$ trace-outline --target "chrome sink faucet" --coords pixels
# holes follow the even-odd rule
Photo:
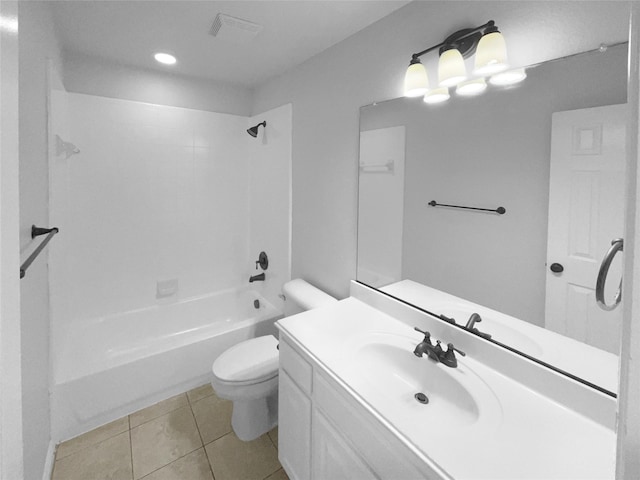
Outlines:
[[[450,368],[457,368],[457,359],[454,352],[458,352],[461,356],[466,356],[465,353],[454,347],[452,343],[448,343],[446,352],[442,349],[440,340],[436,340],[435,346],[431,341],[431,334],[427,331],[423,331],[416,327],[413,328],[424,335],[424,339],[414,349],[414,355],[421,357],[426,353],[428,357],[436,362],[439,362]]]

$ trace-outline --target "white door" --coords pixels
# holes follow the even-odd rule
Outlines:
[[[594,291],[599,266],[613,239],[623,237],[624,220],[627,105],[624,104],[553,113],[552,125],[549,212],[547,257],[545,322],[547,328],[580,341],[617,354],[619,350],[622,308],[606,312],[597,306]],[[611,302],[620,280],[622,269],[621,255],[618,255],[609,272],[605,299]]]

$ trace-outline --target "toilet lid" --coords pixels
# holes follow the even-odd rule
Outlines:
[[[262,381],[277,376],[279,363],[279,353],[277,348],[278,342],[274,336],[268,335],[247,340],[239,343],[222,353],[214,362],[212,368],[213,374],[222,381],[233,382]]]

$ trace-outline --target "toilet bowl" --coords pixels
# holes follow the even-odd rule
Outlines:
[[[252,440],[267,432],[277,425],[278,411],[278,341],[273,335],[267,335],[240,342],[222,353],[214,362],[212,368],[213,376],[211,382],[213,389],[219,397],[233,401],[232,427],[239,439],[246,441]],[[337,301],[337,300],[299,278],[286,283],[283,287],[285,298],[285,316],[288,316]]]

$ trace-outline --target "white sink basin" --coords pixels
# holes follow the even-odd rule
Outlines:
[[[420,425],[423,432],[425,427],[451,428],[470,427],[479,423],[498,423],[501,417],[500,403],[487,384],[466,365],[463,358],[458,354],[458,368],[447,367],[428,358],[415,356],[412,352],[419,341],[412,337],[382,333],[375,333],[359,338],[352,351],[353,355],[350,364],[350,385],[363,395],[384,416],[392,415],[405,418],[409,424]],[[426,396],[428,403],[421,403],[415,396],[420,393]]]

